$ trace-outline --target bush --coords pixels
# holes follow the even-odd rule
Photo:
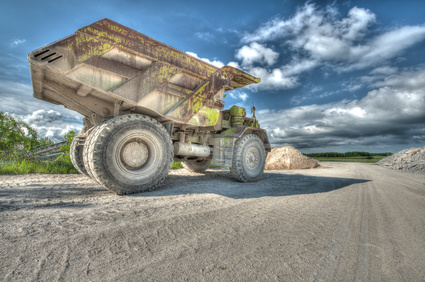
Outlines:
[[[36,148],[54,144],[54,142],[47,137],[42,138],[38,138],[37,131],[24,122],[15,118],[11,115],[0,111],[0,174],[17,174],[40,173],[78,173],[76,169],[72,165],[69,154],[69,147],[75,135],[74,131],[68,132],[65,136],[65,141],[67,141],[67,145],[61,147],[62,155],[52,160],[43,160],[35,159],[32,155]]]
[[[68,155],[69,156],[70,151],[70,147],[73,140],[76,134],[73,130],[71,130],[66,134],[65,134],[64,138],[67,143],[66,145],[61,146],[60,150],[64,155]]]
[[[0,151],[1,153],[0,158],[3,159],[11,160],[28,156],[31,151],[40,144],[40,142],[37,135],[37,131],[24,122],[18,119],[15,119],[12,115],[0,111]]]

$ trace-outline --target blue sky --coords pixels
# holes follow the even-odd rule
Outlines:
[[[60,107],[33,98],[27,55],[30,51],[74,33],[78,29],[103,18],[108,18],[218,66],[229,65],[238,67],[263,79],[260,84],[229,92],[225,100],[227,108],[235,104],[249,108],[254,101],[261,126],[267,128],[272,146],[292,145],[303,152],[344,151],[396,152],[405,148],[425,146],[425,17],[425,3],[421,1],[281,1],[54,1],[6,1],[0,11],[0,111],[13,113],[36,128],[42,136],[59,139],[70,129],[78,131],[82,126],[82,116]]]

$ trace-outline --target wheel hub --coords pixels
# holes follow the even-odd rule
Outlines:
[[[137,168],[141,166],[146,163],[147,159],[148,159],[149,151],[146,145],[145,144],[140,142],[135,141],[129,143],[125,145],[122,151],[122,161],[128,166],[133,168]]]
[[[245,162],[249,170],[254,170],[258,167],[260,162],[259,157],[259,152],[253,148],[247,152]]]

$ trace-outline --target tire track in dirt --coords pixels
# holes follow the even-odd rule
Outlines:
[[[348,232],[354,213],[355,208],[357,201],[357,197],[358,193],[356,189],[351,189],[348,203],[339,223],[338,227],[332,238],[332,242],[329,247],[326,255],[322,259],[314,275],[313,276],[312,281],[330,281],[332,280],[339,261],[343,252],[346,247],[347,237],[349,236]]]
[[[65,281],[65,274],[68,270],[70,266],[70,253],[69,246],[67,243],[64,247],[63,253],[61,261],[58,265],[61,269],[56,280],[59,281]]]
[[[384,278],[391,280],[420,281],[425,279],[425,272],[416,267],[420,261],[423,261],[423,254],[425,250],[425,242],[422,237],[425,232],[424,223],[425,213],[423,209],[424,205],[424,197],[418,196],[418,193],[412,193],[412,189],[419,191],[425,192],[425,186],[421,187],[421,183],[417,178],[413,179],[412,174],[399,172],[396,172],[384,179],[380,179],[383,185],[375,186],[375,200],[379,205],[376,210],[378,221],[378,237],[374,244],[380,244],[380,259],[379,264],[375,264],[375,268],[379,267],[384,270]],[[400,183],[397,185],[391,185],[394,183]],[[424,278],[418,280],[418,276]],[[415,246],[413,249],[409,246]]]
[[[360,249],[358,261],[358,268],[356,276],[356,281],[367,281],[368,263],[368,247],[369,243],[368,234],[368,206],[370,202],[368,193],[365,192],[363,187],[362,196],[363,194],[362,209],[361,231]]]
[[[221,241],[232,241],[235,234],[240,234],[248,238],[254,237],[264,241],[264,235],[244,224],[253,224],[265,230],[276,233],[277,231],[267,225],[271,223],[269,219],[275,217],[290,218],[292,213],[293,223],[308,221],[319,222],[311,219],[316,211],[324,206],[319,203],[314,203],[300,207],[295,204],[300,196],[278,198],[272,197],[240,199],[236,201],[225,197],[194,194],[190,196],[179,196],[166,200],[167,204],[160,207],[150,207],[148,199],[145,206],[132,207],[128,204],[122,205],[130,199],[137,200],[141,197],[127,198],[114,198],[116,203],[113,208],[96,219],[101,221],[108,218],[121,223],[116,226],[107,225],[97,230],[103,235],[105,241],[117,241],[116,237],[124,238],[122,235],[113,235],[116,229],[125,230],[130,238],[140,238],[146,241],[144,248],[149,250],[154,261],[146,265],[151,269],[167,263],[171,258],[178,260],[184,260],[194,254],[213,252],[218,248],[223,249]],[[293,242],[292,249],[298,249],[292,258],[294,262],[288,262],[281,260],[284,269],[291,270],[292,274],[300,279],[307,276],[305,270],[313,267],[314,262],[319,256],[313,253],[309,253],[310,244]],[[313,185],[313,179],[297,175],[278,176],[273,174],[263,193],[291,195],[293,190],[283,193],[279,192],[279,189],[288,189],[287,185],[296,191],[301,191]],[[194,177],[194,185],[205,185],[209,178],[216,180],[214,175]],[[243,257],[250,261],[256,256],[253,252],[242,245],[239,248]],[[142,213],[148,217],[138,223],[137,227],[131,220],[142,214],[135,212],[139,208],[147,209]],[[75,227],[79,225],[80,220],[76,216],[65,228]],[[166,207],[173,216],[156,218]],[[137,273],[141,268],[141,263],[124,267],[129,270],[134,268]],[[186,238],[181,236],[186,233],[203,238],[203,240]],[[271,237],[267,242],[271,247],[275,244],[282,244]],[[334,185],[331,180],[326,180],[326,184],[331,186],[327,191],[340,186]],[[80,233],[86,231],[82,230],[67,239],[78,240]],[[144,233],[138,230],[139,226],[152,230],[152,232]],[[131,211],[133,218],[122,218],[121,215]],[[248,196],[253,195],[254,191],[250,188],[242,194]],[[160,256],[165,250],[177,255]],[[189,224],[185,230],[181,229],[183,223]],[[313,232],[306,232],[306,241]],[[190,188],[185,188],[188,193],[194,193]],[[193,225],[203,227],[194,230]],[[163,238],[161,242],[154,239],[159,237]],[[108,256],[114,256],[114,252],[110,251]],[[209,233],[216,234],[208,239]],[[158,191],[159,195],[168,191]],[[89,267],[97,267],[92,262]],[[230,194],[241,195],[236,191]],[[76,250],[78,246],[73,245],[72,249]],[[299,275],[299,271],[304,272],[303,276]],[[253,187],[253,185],[244,185],[244,187]],[[171,241],[177,237],[180,241]],[[148,235],[149,241],[142,234]],[[157,226],[150,224],[162,223]],[[210,204],[203,199],[209,199]],[[210,215],[217,213],[216,217]],[[86,263],[83,268],[88,268]],[[230,221],[228,215],[232,215]],[[321,224],[321,228],[327,224]],[[236,263],[244,263],[242,260]],[[234,186],[242,185],[235,183]],[[93,239],[90,235],[89,241]],[[182,242],[181,246],[177,245]]]
[[[357,264],[356,281],[367,281],[368,267],[369,262],[368,262],[369,230],[369,225],[370,207],[369,205],[373,203],[370,199],[370,190],[375,188],[372,180],[372,183],[368,183],[367,185],[363,184],[360,185],[359,189],[361,197],[361,202],[358,207],[361,211],[360,219],[361,219],[359,231],[360,234],[358,255]],[[368,179],[369,177],[362,168],[358,170],[357,177],[361,179]]]
[[[395,171],[389,171],[377,166],[358,164],[332,164],[327,168],[299,171],[265,172],[264,179],[257,183],[242,184],[231,180],[228,171],[208,172],[204,175],[188,173],[184,170],[170,173],[163,187],[151,193],[122,197],[117,197],[82,177],[47,178],[44,184],[39,176],[13,178],[0,176],[0,192],[7,201],[12,201],[14,205],[0,212],[0,253],[5,259],[0,261],[0,274],[6,281],[63,280],[131,280],[150,279],[154,280],[223,281],[245,280],[270,281],[330,281],[339,279],[365,281],[398,279],[425,280],[425,272],[420,266],[421,250],[425,250],[423,219],[425,215],[422,193],[425,178]],[[3,186],[2,179],[9,181]]]

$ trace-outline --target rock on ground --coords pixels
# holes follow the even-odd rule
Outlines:
[[[425,173],[425,146],[420,148],[416,148],[406,149],[394,154],[379,161],[377,164],[391,169],[398,170],[402,170],[420,173]]]
[[[300,169],[307,169],[314,168],[319,166],[319,161],[315,160],[303,155],[300,151],[293,147],[289,146],[278,148],[273,148],[271,152],[269,152],[267,156],[266,161],[265,169],[270,170]]]

